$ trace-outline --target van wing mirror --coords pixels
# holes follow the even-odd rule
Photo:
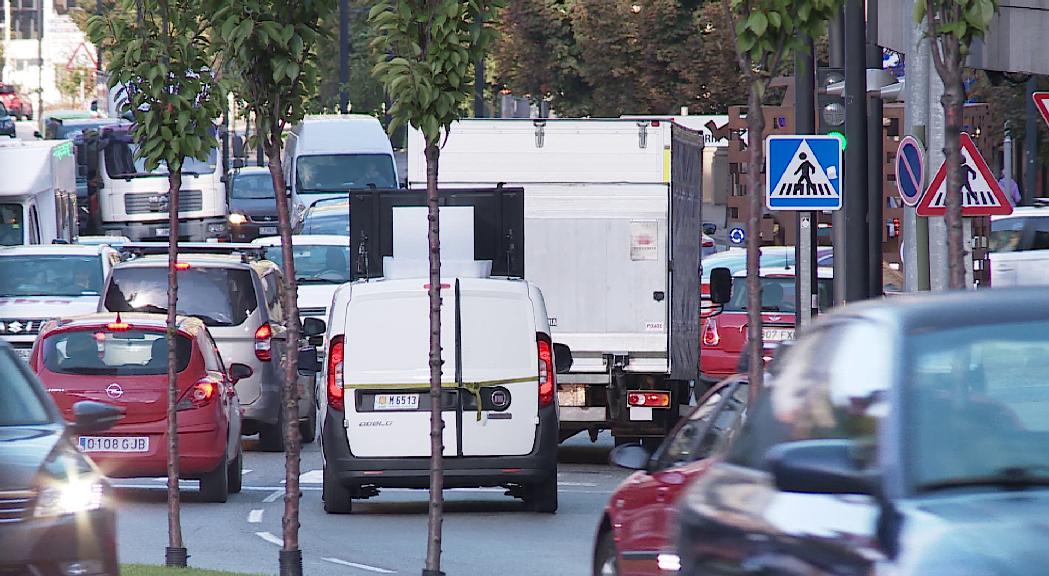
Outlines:
[[[705,223],[702,225],[703,233],[709,236],[713,236],[716,233],[717,227],[714,223]]]
[[[308,337],[322,336],[326,331],[326,322],[318,318],[308,317],[303,320],[302,326],[304,335]]]
[[[711,270],[709,282],[710,290],[710,301],[717,305],[722,305],[727,303],[731,299],[732,293],[732,275],[728,268],[722,267],[718,267]]]
[[[554,343],[553,346],[555,366],[555,372],[561,374],[569,372],[573,364],[573,359],[571,350],[567,345],[556,343]]]
[[[299,348],[297,368],[300,373],[310,373],[314,374],[321,371],[321,365],[318,357],[317,348],[313,346]]]
[[[233,363],[229,366],[228,373],[229,377],[234,384],[241,380],[251,377],[253,373],[253,369],[249,365],[238,363]]]

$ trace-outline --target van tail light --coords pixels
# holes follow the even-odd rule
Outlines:
[[[670,406],[670,394],[667,392],[656,392],[638,391],[636,392],[629,392],[627,396],[627,405],[633,407],[652,407],[665,408]]]
[[[201,379],[185,392],[176,406],[176,410],[180,411],[204,407],[210,404],[217,394],[218,388],[218,384],[214,381],[210,379]]]
[[[540,333],[537,338],[539,385],[538,396],[539,394],[539,407],[544,407],[552,405],[554,401],[556,385],[553,358],[552,346],[550,338]]]
[[[716,317],[711,317],[706,320],[702,338],[702,345],[709,347],[715,347],[719,345],[720,341],[720,337],[717,324]]]
[[[711,239],[704,239],[701,245],[705,248],[713,248],[715,245],[714,241]]]
[[[255,337],[255,354],[258,359],[264,361],[270,361],[272,358],[272,345],[271,340],[273,333],[271,326],[267,323],[262,325],[256,330]]]
[[[328,347],[327,380],[327,400],[329,407],[335,410],[343,411],[345,407],[344,398],[344,339],[342,335],[333,337]]]

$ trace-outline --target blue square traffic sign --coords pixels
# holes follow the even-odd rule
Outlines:
[[[770,135],[765,140],[766,172],[766,205],[769,210],[819,211],[840,209],[842,205],[842,153],[841,140],[835,136],[813,135]]]

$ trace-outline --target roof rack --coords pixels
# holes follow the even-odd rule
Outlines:
[[[240,258],[242,262],[251,262],[265,259],[266,247],[252,244],[242,243],[198,242],[190,243],[183,242],[178,244],[178,254],[206,254],[236,256]],[[127,243],[119,246],[119,250],[124,260],[151,255],[164,255],[168,253],[169,246],[167,242],[140,242],[136,243]]]

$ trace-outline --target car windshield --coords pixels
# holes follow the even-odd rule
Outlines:
[[[302,233],[319,235],[324,234],[349,236],[350,229],[349,203],[344,201],[326,202],[317,204],[308,209],[304,216],[302,226]]]
[[[232,198],[237,199],[273,199],[275,194],[273,184],[272,176],[267,173],[242,174],[237,175],[234,179],[232,189]]]
[[[762,312],[775,312],[792,313],[796,312],[795,299],[795,277],[762,277],[761,281],[762,291]],[[739,312],[746,311],[747,295],[746,278],[738,277],[733,279],[731,300],[724,307],[725,312]],[[829,279],[820,279],[818,283],[819,301],[819,310],[827,310],[833,305],[832,296],[833,282]]]
[[[242,324],[258,307],[255,290],[249,270],[212,267],[193,267],[178,272],[178,314],[199,317],[207,326],[233,326]],[[120,268],[113,270],[104,301],[105,307],[108,311],[162,313],[167,313],[167,266],[162,266]]]
[[[989,240],[989,248],[992,253],[1012,252],[1021,250],[1021,243],[1026,220],[1023,218],[1005,218],[992,221],[992,229]]]
[[[96,296],[101,293],[104,281],[101,262],[99,256],[47,255],[0,256],[0,297],[47,296]]]
[[[0,204],[0,245],[10,246],[23,244],[24,240],[23,225],[23,210],[21,204]]]
[[[966,486],[1014,486],[1034,483],[1049,484],[1049,414],[1049,320],[1014,323],[995,323],[918,333],[910,337],[904,398],[908,461],[914,483],[919,491]]]
[[[105,149],[105,159],[106,171],[111,178],[134,178],[164,176],[168,175],[167,166],[163,162],[152,172],[145,171],[145,160],[135,156],[138,149],[137,144],[113,138]],[[207,160],[203,162],[194,158],[186,157],[181,172],[185,174],[211,174],[216,170],[217,162],[217,150],[212,149],[209,154]]]
[[[343,154],[341,155],[320,155],[299,157],[296,161],[298,191],[303,194],[336,192],[373,187],[378,188],[393,188],[397,186],[392,157],[386,154]]]
[[[46,424],[52,422],[52,417],[45,404],[45,400],[35,388],[36,384],[22,361],[16,358],[10,350],[0,349],[0,419],[0,426],[21,426]]]
[[[341,284],[350,280],[350,267],[352,263],[349,247],[345,246],[295,244],[293,249],[297,283],[302,284]],[[266,259],[282,266],[281,246],[271,246],[266,248]]]
[[[121,376],[167,374],[168,349],[166,332],[134,330],[114,332],[103,330],[90,329],[55,333],[46,338],[41,348],[44,364],[49,371],[61,374]],[[188,337],[179,334],[176,341],[176,367],[178,372],[184,371],[190,362],[192,344]]]

